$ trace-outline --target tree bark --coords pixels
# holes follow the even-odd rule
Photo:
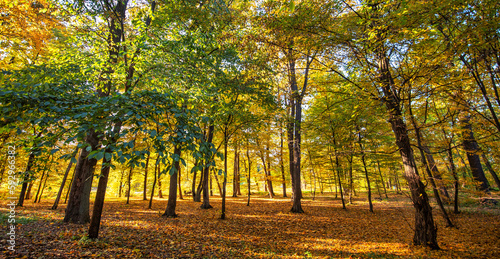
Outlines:
[[[180,165],[181,149],[180,145],[177,144],[174,149],[174,161],[173,165],[175,169],[176,169],[174,173],[170,175],[170,180],[169,193],[167,207],[163,215],[161,216],[166,217],[170,217],[172,218],[177,217],[177,214],[175,213],[177,197],[177,180],[178,174],[181,170]]]
[[[420,179],[411,146],[406,124],[403,120],[403,116],[401,112],[400,100],[394,87],[394,82],[389,67],[389,60],[386,55],[385,50],[379,49],[376,53],[378,57],[378,70],[380,74],[380,79],[382,90],[384,95],[382,99],[384,102],[388,111],[389,119],[392,129],[395,135],[396,143],[400,153],[404,168],[404,176],[407,181],[409,188],[413,205],[415,209],[415,224],[413,242],[416,245],[423,245],[435,249],[440,249],[437,240],[437,229],[434,223],[432,211],[424,185]]]
[[[158,154],[157,157],[155,164],[154,179],[149,202],[148,209],[152,209],[152,203],[154,195],[155,188],[157,180],[157,175],[159,174],[160,168],[158,161],[160,156]]]
[[[51,208],[52,210],[56,210],[62,194],[67,178],[73,164],[73,160],[71,159],[68,165],[66,170],[62,181],[57,195],[53,205]],[[78,146],[74,152],[76,154],[78,154],[79,149]]]
[[[477,183],[476,187],[480,190],[484,192],[489,192],[489,184],[484,173],[480,160],[479,155],[480,151],[481,152],[473,134],[472,127],[470,120],[470,115],[464,115],[463,112],[459,119],[461,125],[462,131],[462,141],[464,149],[466,152],[469,163],[472,173],[474,179]]]
[[[99,142],[98,133],[93,130],[89,130],[86,137],[85,142],[89,144],[90,150],[87,150],[88,147],[84,147],[81,152],[75,170],[75,174],[72,183],[68,203],[63,221],[80,224],[84,224],[90,222],[89,207],[89,201],[93,175],[97,160],[93,158],[89,160],[87,157],[92,149],[96,150]]]
[[[209,189],[208,182],[210,167],[208,164],[211,161],[204,161],[207,163],[203,169],[203,177],[202,182],[203,182],[202,186],[203,198],[203,202],[201,206],[199,207],[202,209],[207,209],[214,208],[210,205],[209,198]],[[212,143],[214,132],[214,126],[213,124],[209,126],[207,139],[207,143]]]
[[[143,200],[146,201],[147,199],[147,184],[148,168],[150,156],[149,149],[148,147],[148,152],[146,162],[144,174],[143,192]]]
[[[500,187],[500,181],[498,177],[498,176],[494,170],[492,166],[487,158],[484,153],[481,153],[481,156],[488,170],[492,176],[495,182],[498,187],[499,189]]]

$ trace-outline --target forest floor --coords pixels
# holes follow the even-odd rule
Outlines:
[[[53,201],[47,200],[35,205],[31,200],[25,201],[25,207],[16,208],[17,227],[15,253],[8,251],[6,239],[8,206],[3,201],[0,209],[2,226],[2,233],[0,258],[203,258],[415,258],[500,258],[500,205],[478,205],[473,202],[458,215],[452,214],[452,219],[458,228],[446,228],[438,209],[434,206],[434,217],[438,227],[438,240],[441,250],[434,251],[410,245],[413,233],[413,210],[409,198],[403,195],[390,195],[388,199],[374,201],[374,213],[370,213],[365,199],[358,197],[344,211],[339,200],[324,195],[313,200],[307,196],[303,201],[304,214],[294,214],[289,212],[291,205],[289,198],[269,199],[261,195],[253,195],[250,206],[246,206],[246,197],[227,198],[227,220],[220,220],[221,199],[217,196],[210,197],[213,209],[205,210],[199,209],[200,203],[194,203],[189,196],[177,203],[178,218],[164,218],[160,217],[167,204],[167,199],[154,199],[153,210],[146,209],[149,202],[131,198],[131,204],[126,205],[124,199],[111,198],[106,201],[98,241],[89,240],[85,237],[88,226],[63,223],[65,205],[60,205],[57,210],[50,210]]]

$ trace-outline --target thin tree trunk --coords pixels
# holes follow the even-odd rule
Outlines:
[[[227,174],[227,167],[228,151],[227,153],[228,145],[228,137],[229,139],[228,132],[228,125],[227,123],[224,128],[224,172],[223,183],[222,194],[221,192],[222,199],[221,214],[220,219],[224,220],[226,217],[226,194]],[[228,123],[229,123],[230,119],[228,119]],[[234,189],[233,192],[234,194]]]
[[[27,166],[25,170],[24,175],[23,182],[20,194],[19,199],[17,206],[18,206],[22,207],[25,198],[26,192],[28,186],[28,182],[30,178],[31,170],[33,166],[35,155],[35,151],[33,150],[30,154],[28,160]]]
[[[66,170],[62,181],[57,195],[54,203],[52,207],[51,208],[52,210],[56,210],[62,194],[67,178],[73,164],[73,160],[71,159],[68,165]],[[79,149],[78,146],[74,152],[76,154],[78,154]]]
[[[197,201],[197,197],[196,180],[198,170],[194,170],[193,174],[191,190],[192,194],[193,201],[195,202]],[[198,166],[197,162],[194,166],[196,169]]]
[[[148,152],[146,162],[144,174],[143,192],[143,200],[146,201],[147,199],[147,184],[148,168],[150,156],[149,149],[148,147]]]
[[[203,198],[203,202],[201,206],[199,207],[202,209],[207,209],[214,208],[210,205],[209,198],[209,189],[208,182],[210,166],[207,163],[211,161],[206,161],[205,160],[206,164],[203,170],[203,178],[202,182],[203,182],[202,186]],[[207,143],[212,143],[214,132],[214,126],[215,125],[211,124],[208,129]]]
[[[495,182],[498,187],[499,189],[500,187],[500,181],[498,177],[498,176],[494,170],[492,166],[487,158],[484,153],[481,153],[481,157],[482,157],[485,164],[488,170],[492,176]]]
[[[388,200],[387,190],[386,189],[384,178],[383,178],[381,170],[379,161],[377,159],[377,163],[379,174],[381,181],[384,191],[385,196]]]
[[[177,181],[178,186],[179,198],[181,200],[183,200],[182,188],[181,183],[181,179],[182,173],[181,175],[181,170],[179,170],[178,173],[177,177],[178,183]]]
[[[157,180],[157,175],[159,174],[160,168],[158,161],[159,161],[159,155],[158,153],[157,158],[155,164],[154,179],[152,188],[150,196],[149,204],[148,209],[152,209],[152,205],[154,194],[156,184]]]
[[[132,177],[133,169],[132,165],[130,165],[130,169],[128,174],[127,183],[127,194],[126,192],[127,199],[126,204],[129,204],[130,202],[131,186],[131,181]]]
[[[282,181],[283,197],[287,197],[286,188],[286,184],[285,171],[283,159],[283,148],[284,144],[283,137],[283,133],[282,126],[280,126],[280,162],[279,160],[281,172],[282,177]]]
[[[339,187],[342,204],[344,210],[346,210],[346,208],[343,193],[342,185],[341,180],[340,167],[340,163],[337,150],[336,136],[333,127],[332,128],[332,138],[334,147],[335,159],[335,170],[337,173],[338,185]],[[330,152],[330,159],[332,166],[333,164],[333,160]]]
[[[251,187],[251,160],[249,152],[248,139],[247,142],[247,148],[246,152],[248,163],[248,178],[247,176],[248,191],[247,206],[250,206]]]
[[[43,171],[42,172],[42,173],[37,190],[35,197],[34,203],[37,203],[39,194],[40,193],[43,182],[45,175],[45,174],[47,170],[45,167]]]

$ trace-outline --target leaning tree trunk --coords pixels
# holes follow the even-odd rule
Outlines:
[[[473,134],[472,127],[470,120],[470,115],[461,115],[460,120],[462,131],[462,141],[464,149],[466,152],[467,156],[474,180],[478,183],[477,188],[482,191],[487,192],[489,191],[489,184],[482,167],[479,156],[480,150],[478,145]]]
[[[481,156],[488,170],[492,176],[495,182],[498,187],[499,189],[500,187],[500,180],[497,175],[492,166],[487,158],[484,153],[481,153]]]
[[[170,180],[169,193],[167,206],[165,211],[163,215],[161,216],[166,217],[173,217],[171,218],[177,217],[177,214],[175,213],[177,197],[177,179],[181,169],[180,167],[180,163],[181,149],[180,145],[176,145],[174,149],[174,156],[176,157],[174,160],[174,164],[175,172],[170,176]]]
[[[75,174],[73,178],[68,203],[63,221],[80,224],[84,224],[90,222],[89,208],[90,190],[91,192],[92,181],[95,165],[97,164],[97,160],[93,158],[89,160],[87,157],[91,151],[96,150],[99,142],[98,133],[91,129],[87,134],[85,142],[89,144],[92,150],[87,150],[87,147],[84,147],[81,152],[75,169]]]
[[[155,188],[157,180],[157,175],[158,175],[160,171],[160,167],[158,161],[160,156],[158,155],[156,160],[155,165],[154,177],[153,184],[151,192],[150,197],[148,208],[148,209],[152,209],[152,203],[154,195]]]
[[[27,165],[26,169],[24,173],[23,183],[22,186],[21,191],[17,205],[18,206],[22,207],[24,202],[26,191],[28,186],[28,182],[30,177],[31,171],[31,169],[33,166],[35,156],[35,152],[33,151],[32,151],[29,156]]]
[[[69,165],[68,165],[63,178],[62,182],[55,200],[53,205],[51,208],[52,210],[56,210],[62,194],[67,178],[73,164],[73,160],[71,158]],[[78,154],[78,152],[79,148],[77,147],[74,153],[77,154]]]
[[[413,242],[416,245],[423,245],[435,249],[440,249],[437,240],[437,228],[434,223],[432,211],[427,194],[425,190],[425,186],[420,179],[411,146],[406,124],[403,120],[399,98],[396,94],[397,92],[394,88],[394,82],[389,67],[389,60],[386,55],[384,50],[379,49],[377,53],[378,55],[378,68],[380,75],[381,85],[384,96],[383,100],[388,111],[389,119],[393,131],[395,135],[396,143],[398,147],[404,167],[404,171],[403,175],[407,181],[413,204],[415,211],[415,224]]]

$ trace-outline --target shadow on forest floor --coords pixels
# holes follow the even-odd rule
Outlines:
[[[6,251],[7,241],[2,239],[2,255],[7,257],[48,258],[205,258],[302,258],[313,257],[336,258],[393,258],[397,257],[434,258],[444,257],[459,258],[495,258],[500,256],[500,217],[495,213],[485,213],[470,211],[452,217],[458,228],[446,228],[437,208],[434,209],[438,232],[438,242],[443,250],[435,251],[409,245],[412,239],[413,211],[409,199],[402,195],[392,195],[387,199],[374,202],[375,213],[369,213],[366,200],[356,197],[353,204],[343,211],[340,200],[325,196],[316,197],[314,201],[307,196],[303,201],[304,214],[289,213],[291,206],[289,198],[252,197],[250,206],[246,206],[246,197],[227,198],[227,220],[219,220],[221,199],[217,197],[210,197],[214,209],[206,210],[199,209],[200,203],[194,203],[189,196],[179,201],[177,206],[178,218],[165,218],[159,217],[166,206],[166,199],[154,199],[153,210],[147,209],[148,201],[133,199],[128,206],[123,199],[110,198],[105,204],[99,240],[93,242],[85,237],[88,226],[62,223],[65,205],[61,205],[56,211],[49,210],[52,204],[48,201],[36,205],[27,200],[25,208],[17,208],[17,218],[23,218],[17,226],[16,237],[16,254]],[[0,210],[3,229],[7,230],[6,218],[7,208],[4,203]]]

